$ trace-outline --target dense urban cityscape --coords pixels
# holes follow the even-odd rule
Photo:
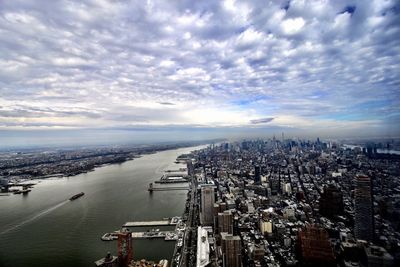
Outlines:
[[[400,0],[394,0],[104,0],[0,0],[0,267],[317,267],[398,267],[400,262]]]
[[[342,142],[314,140],[286,139],[276,138],[213,143],[203,148],[177,157],[175,163],[186,165],[180,168],[166,170],[159,180],[149,181],[148,194],[156,196],[161,191],[187,191],[186,203],[184,213],[157,221],[136,221],[123,223],[120,230],[104,234],[101,238],[104,242],[116,240],[117,256],[110,254],[95,262],[96,266],[110,267],[147,266],[220,266],[224,267],[259,266],[398,266],[400,258],[400,216],[399,212],[400,198],[400,156],[396,149],[378,154],[378,147],[382,148],[382,143],[367,142],[360,145],[349,145]],[[175,242],[174,252],[170,259],[138,259],[135,254],[136,248],[131,239],[147,239],[152,240],[160,238]],[[191,144],[175,144],[164,147],[146,147],[142,152],[187,146]],[[397,148],[398,141],[390,140],[384,142],[384,148]],[[8,176],[3,176],[2,191],[14,192],[4,185]],[[121,153],[132,151],[121,149],[112,156],[119,159]],[[169,225],[175,228],[167,231],[154,228]],[[145,232],[137,232],[135,227],[149,227]],[[87,154],[80,150],[68,154]],[[87,161],[86,157],[81,156],[78,161]],[[62,162],[51,163],[55,168]],[[14,163],[16,170],[20,170],[19,165]],[[103,148],[98,151],[114,151]],[[8,174],[14,174],[11,167]],[[35,180],[21,179],[27,182]],[[44,157],[39,153],[38,158]]]

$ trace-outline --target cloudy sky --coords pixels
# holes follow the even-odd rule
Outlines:
[[[370,133],[374,135],[398,135],[400,122],[400,6],[397,0],[345,1],[243,1],[225,0],[186,1],[64,0],[33,1],[5,0],[0,2],[0,130],[97,129],[251,129],[264,128],[322,132],[332,135],[336,133]]]

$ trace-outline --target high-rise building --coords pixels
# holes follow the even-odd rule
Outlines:
[[[234,236],[231,234],[225,233],[221,233],[222,242],[221,243],[222,249],[223,267],[240,267],[242,266],[241,255],[241,240],[239,236]]]
[[[233,234],[233,215],[231,211],[229,210],[228,210],[221,213],[218,213],[218,230],[220,233],[225,232],[231,234]]]
[[[214,221],[213,218],[213,210],[215,201],[214,192],[214,186],[212,185],[203,185],[201,188],[201,211],[200,216],[201,224],[204,225],[212,226]]]
[[[261,184],[261,167],[259,166],[255,166],[255,176],[254,180],[255,184]]]
[[[335,260],[333,250],[330,242],[328,233],[325,229],[315,226],[307,226],[299,232],[298,237],[298,243],[302,261],[304,266],[335,266]]]
[[[357,175],[356,178],[355,201],[355,225],[354,229],[355,237],[362,240],[371,241],[373,240],[374,228],[373,218],[372,195],[372,186],[370,177],[363,175]]]
[[[333,218],[335,215],[339,215],[343,213],[344,209],[343,199],[343,195],[339,188],[332,184],[327,185],[329,186],[325,186],[323,192],[319,201],[319,208],[320,214],[329,218]]]
[[[192,162],[193,161],[189,159],[187,162],[187,169],[189,177],[192,177],[194,173],[194,167]]]
[[[364,252],[366,256],[366,260],[363,264],[369,267],[389,267],[394,266],[394,258],[382,247],[371,245],[373,246],[368,246],[364,247]]]
[[[261,218],[259,225],[260,223],[260,232],[263,234],[272,234],[273,230],[273,225],[272,221],[266,221],[262,219]]]

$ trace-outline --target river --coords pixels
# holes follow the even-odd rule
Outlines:
[[[380,154],[389,154],[400,155],[400,151],[399,150],[385,149],[377,149],[377,153]],[[357,147],[361,149],[364,148],[366,149],[366,147],[358,145],[351,145],[345,144],[343,145],[346,149],[347,148],[353,149]]]
[[[125,222],[135,220],[158,220],[165,217],[180,216],[184,210],[187,191],[159,191],[149,194],[147,190],[149,183],[159,179],[164,170],[185,167],[184,165],[174,163],[177,156],[205,146],[169,150],[148,155],[120,164],[108,165],[97,168],[91,172],[67,178],[41,180],[27,196],[20,195],[0,196],[0,267],[51,266],[63,267],[80,266],[94,266],[94,261],[104,256],[109,251],[116,256],[117,241],[107,242],[101,241],[100,237],[105,233],[119,229]],[[166,241],[161,240],[134,240],[134,258],[139,260],[143,258],[157,260],[164,258],[170,261],[175,243],[171,241]],[[84,196],[74,201],[67,201],[69,197],[82,191],[86,192]]]

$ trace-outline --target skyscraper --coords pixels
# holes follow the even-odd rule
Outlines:
[[[218,230],[220,233],[225,232],[231,234],[233,234],[233,215],[231,211],[229,210],[228,210],[221,213],[218,213]]]
[[[201,187],[201,212],[200,216],[201,224],[203,225],[207,225],[212,226],[213,224],[213,210],[215,201],[214,192],[214,186],[212,185],[205,185]]]
[[[261,167],[259,166],[255,166],[255,176],[254,180],[255,184],[261,184]]]
[[[371,180],[368,176],[364,175],[357,175],[356,178],[355,201],[355,228],[354,226],[355,237],[362,240],[371,241],[373,240],[374,226],[373,220],[372,197],[372,189]]]
[[[194,172],[194,169],[192,161],[189,159],[187,162],[187,169],[189,177],[193,176]]]
[[[330,185],[325,186],[319,202],[319,208],[320,214],[329,218],[333,218],[336,215],[342,214],[344,209],[343,199],[343,195],[339,188],[332,184],[328,184]]]
[[[222,249],[223,267],[240,267],[242,266],[241,255],[241,240],[239,236],[233,236],[232,234],[222,233],[221,234],[222,239],[221,246],[222,244]]]

